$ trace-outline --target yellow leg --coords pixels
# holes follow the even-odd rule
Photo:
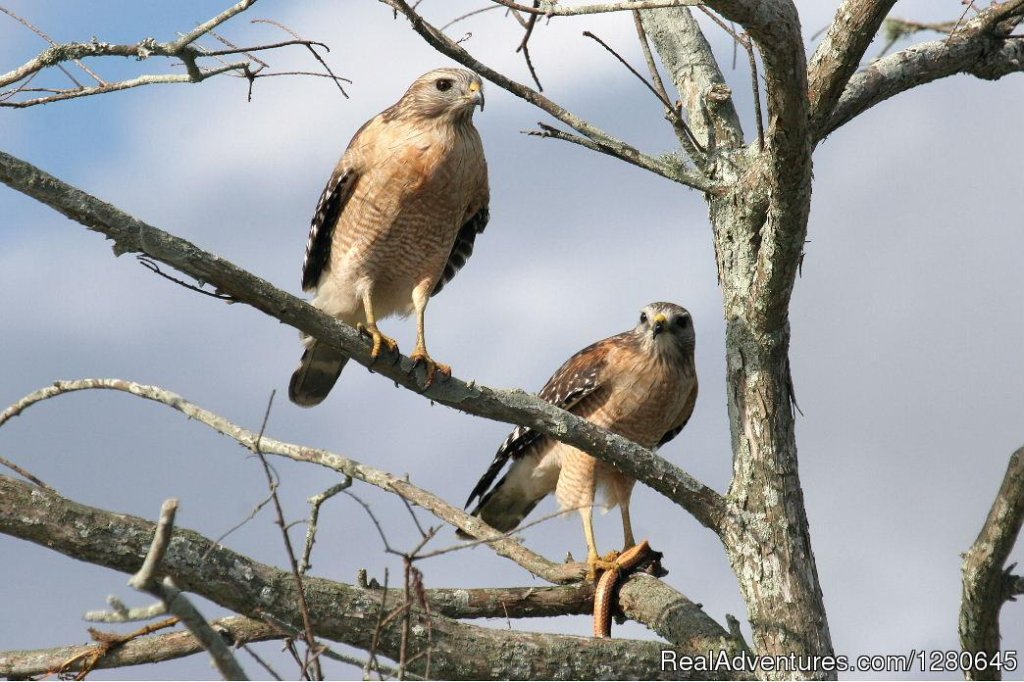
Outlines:
[[[588,549],[587,568],[588,566],[587,576],[589,580],[594,581],[599,571],[604,571],[616,566],[615,561],[619,553],[614,551],[602,558],[597,551],[593,528],[592,517],[592,507],[587,506],[580,510],[584,527],[584,531]]]
[[[429,388],[434,381],[436,372],[440,371],[450,377],[452,371],[450,366],[434,361],[427,352],[425,340],[425,314],[426,300],[421,304],[416,300],[417,326],[417,344],[410,357],[414,362],[414,367],[423,364],[426,369],[426,378],[424,389]]]
[[[388,351],[393,353],[398,351],[398,345],[396,341],[380,332],[377,326],[372,304],[372,299],[369,291],[363,295],[363,303],[365,316],[367,321],[365,325],[358,323],[357,328],[360,332],[368,334],[372,340],[371,358],[376,360],[380,354],[383,347],[387,347]]]
[[[628,502],[621,504],[620,508],[622,520],[624,536],[624,542],[623,551],[625,551],[636,545],[631,525],[630,515]]]

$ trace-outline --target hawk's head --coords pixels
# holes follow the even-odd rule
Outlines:
[[[479,105],[482,111],[484,104],[483,84],[479,76],[468,70],[452,68],[443,68],[430,71],[417,79],[393,108],[398,115],[411,115],[429,118],[447,117],[453,120],[467,121],[471,119],[474,107]]]
[[[665,302],[655,302],[644,307],[640,314],[639,322],[632,332],[639,336],[644,347],[660,354],[675,353],[691,357],[695,346],[695,336],[692,318],[686,309],[676,304]]]

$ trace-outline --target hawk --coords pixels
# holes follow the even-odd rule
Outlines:
[[[450,375],[450,367],[434,361],[427,352],[424,333],[424,314],[428,299],[439,292],[471,256],[475,240],[488,223],[489,186],[482,142],[471,120],[476,106],[484,107],[483,85],[477,74],[461,69],[441,68],[418,77],[398,102],[370,120],[356,132],[326,185],[313,215],[302,271],[302,290],[315,293],[312,305],[368,334],[372,340],[371,356],[376,359],[383,348],[396,352],[398,343],[381,333],[376,322],[387,316],[417,314],[417,342],[411,359],[426,366],[428,386],[438,370]],[[304,337],[305,351],[289,385],[289,398],[301,406],[320,404],[334,385],[348,358],[314,338]]]
[[[645,306],[634,329],[608,338],[582,349],[562,365],[541,390],[538,397],[648,448],[658,448],[677,436],[692,415],[698,390],[694,359],[695,337],[692,319],[687,310],[673,303],[658,302]],[[554,492],[562,509],[578,509],[582,517],[592,575],[597,568],[606,568],[597,550],[591,521],[596,489],[604,489],[606,508],[620,506],[624,535],[624,550],[635,545],[628,506],[635,481],[584,452],[524,427],[518,427],[508,436],[466,502],[480,501],[471,513],[502,532],[514,529],[547,494]],[[491,488],[496,476],[511,461],[507,473]]]

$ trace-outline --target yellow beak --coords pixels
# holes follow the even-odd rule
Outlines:
[[[468,88],[469,92],[469,97],[473,100],[475,105],[479,105],[482,112],[485,102],[482,84],[480,81],[475,80],[470,83]]]
[[[664,330],[667,323],[667,317],[663,314],[659,313],[653,318],[652,332],[655,337]]]

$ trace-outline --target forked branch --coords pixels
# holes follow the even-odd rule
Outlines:
[[[994,3],[954,31],[945,39],[917,44],[881,58],[852,76],[830,116],[818,119],[814,134],[815,141],[820,141],[835,130],[872,107],[896,95],[935,80],[962,73],[988,80],[998,79],[1008,74],[1024,71],[1024,37],[1009,35],[1024,16],[1024,0],[1011,0],[1003,3]]]
[[[668,647],[665,643],[624,639],[602,640],[486,628],[457,622],[452,618],[517,617],[587,612],[592,608],[593,592],[589,585],[551,588],[465,589],[425,589],[429,613],[414,605],[413,618],[430,626],[411,630],[410,659],[430,645],[433,674],[450,679],[545,676],[545,665],[558,660],[560,674],[572,678],[645,676],[650,678],[679,677],[679,672],[660,670],[660,651]],[[142,519],[85,506],[18,480],[0,475],[0,533],[42,544],[68,556],[129,574],[138,570],[154,533],[154,525]],[[189,530],[178,529],[161,563],[182,589],[193,592],[237,613],[263,621],[285,623],[296,629],[302,628],[302,616],[297,604],[295,584],[288,572],[253,561]],[[393,590],[388,597],[380,588],[363,588],[308,576],[303,586],[318,636],[368,650],[375,634],[365,623],[374,622],[383,602],[397,603],[402,590]],[[631,598],[646,602],[643,608],[667,621],[675,621],[679,630],[663,623],[666,632],[675,632],[681,642],[670,647],[681,654],[697,655],[731,646],[732,636],[705,616],[694,619],[701,609],[673,591],[672,609],[666,611],[664,602],[647,601],[646,593],[663,600],[666,596],[646,585],[622,601],[628,615],[638,611]],[[379,652],[397,661],[401,646],[401,624],[393,620],[378,633]],[[496,660],[490,654],[497,649],[523,652]],[[423,658],[410,665],[413,673],[422,672]],[[7,655],[0,653],[0,672],[9,664]],[[425,628],[433,633],[428,641]]]
[[[175,83],[198,83],[220,74],[234,73],[250,80],[284,74],[264,72],[266,63],[254,57],[252,53],[298,45],[307,47],[325,67],[326,74],[308,74],[332,79],[339,87],[346,79],[335,76],[316,52],[316,48],[327,49],[325,44],[299,38],[270,44],[210,51],[195,45],[197,40],[213,33],[214,29],[249,8],[256,0],[243,0],[173,41],[161,42],[149,37],[132,44],[107,43],[94,38],[88,42],[57,43],[22,18],[5,9],[5,13],[24,24],[50,43],[50,47],[20,66],[0,76],[0,88],[10,88],[0,92],[0,107],[22,108],[149,85]],[[133,78],[107,82],[81,61],[86,58],[129,57],[140,61],[155,57],[181,60],[185,73],[146,74]],[[73,82],[73,87],[28,87],[36,77],[49,68],[58,68]],[[86,71],[96,81],[95,85],[83,85],[63,65],[70,62]],[[200,62],[206,58],[216,58],[219,64],[205,68]],[[229,62],[219,58],[241,54],[245,59]],[[40,95],[17,98],[32,94]]]

